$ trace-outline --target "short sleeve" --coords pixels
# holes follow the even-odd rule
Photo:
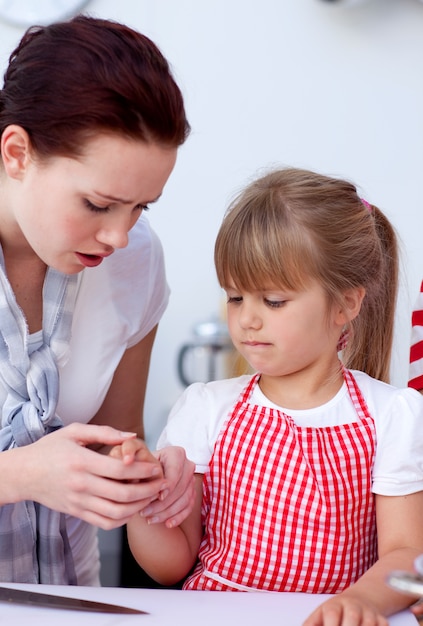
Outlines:
[[[145,217],[141,216],[129,233],[128,246],[117,250],[97,267],[84,269],[80,278],[72,325],[72,333],[68,361],[59,368],[60,390],[57,412],[65,424],[76,421],[87,422],[97,413],[110,387],[115,372],[126,350],[144,338],[159,321],[167,305],[169,292],[166,280],[164,259],[161,243]]]
[[[420,393],[413,389],[401,389],[395,393],[387,409],[381,413],[376,422],[377,446],[373,476],[373,492],[382,495],[394,496],[411,494],[423,489],[423,398]]]
[[[206,387],[203,383],[194,383],[186,389],[177,401],[170,412],[167,424],[160,436],[157,445],[158,449],[171,445],[183,447],[189,459],[195,463],[197,473],[205,473],[212,454],[213,444],[210,445],[208,434],[208,427],[212,418],[211,409]]]
[[[121,300],[125,302],[125,310],[121,312],[121,316],[126,318],[131,335],[128,339],[127,347],[132,347],[147,335],[159,322],[168,304],[170,290],[167,284],[163,249],[160,239],[150,225],[146,218],[142,215],[134,229],[128,247],[124,250],[126,258],[124,262],[115,263],[115,300]],[[122,297],[117,293],[120,285],[131,292],[129,298],[127,291]],[[131,266],[128,272],[128,262]],[[118,260],[118,253],[115,260]]]
[[[235,402],[250,380],[250,374],[238,377],[206,383],[194,383],[186,389],[171,410],[167,424],[160,437],[157,445],[158,449],[171,445],[182,446],[185,450],[188,458],[196,464],[196,473],[205,473],[214,450],[215,443],[223,426],[232,412]]]

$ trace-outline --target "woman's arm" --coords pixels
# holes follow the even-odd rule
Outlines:
[[[153,469],[150,464],[143,467],[143,475],[134,476],[134,468],[124,467],[120,461],[98,454],[93,448],[106,448],[121,443],[128,435],[122,435],[121,431],[139,431],[142,423],[142,408],[151,352],[156,328],[145,339],[125,353],[102,407],[90,425],[75,423],[43,437],[32,445],[0,452],[0,470],[2,477],[0,484],[0,505],[25,500],[37,501],[52,509],[73,515],[102,528],[108,529],[123,525],[137,511],[156,498],[166,484],[161,477],[154,481],[135,484],[128,484],[131,479],[151,478]]]
[[[170,528],[163,524],[149,524],[147,520],[139,515],[133,516],[127,525],[129,546],[134,557],[138,563],[147,573],[151,577],[162,585],[170,586],[185,578],[195,564],[202,536],[201,517],[202,489],[203,476],[198,474],[195,477],[195,502],[191,514],[178,526]]]
[[[102,406],[91,421],[92,424],[105,424],[120,430],[135,432],[140,438],[144,438],[143,409],[152,349],[157,329],[157,325],[145,338],[125,352],[114,375],[113,380]],[[164,478],[160,492],[156,494],[154,498],[150,496],[143,501],[140,510],[145,508],[145,514],[152,524],[166,522],[170,527],[181,523],[191,511],[194,501],[194,464],[186,458],[184,450],[178,447],[166,447],[155,454],[163,466]],[[107,453],[110,447],[106,447],[102,451]]]
[[[133,432],[142,432],[142,409],[152,346],[156,328],[147,337],[124,354],[102,407],[90,424],[72,424],[45,436],[33,444],[0,453],[0,505],[25,500],[37,501],[52,509],[72,515],[106,530],[123,525],[136,513],[158,498],[162,492],[168,492],[168,497],[154,504],[166,520],[185,517],[192,508],[193,496],[193,477],[194,465],[186,459],[184,451],[180,448],[170,449],[161,459],[166,475],[165,480],[160,476],[152,481],[154,467],[148,463],[127,467],[119,460],[97,453],[96,449],[108,449],[123,442]]]
[[[126,350],[115,372],[112,382],[101,407],[90,423],[95,424],[108,425],[118,429],[136,433],[138,437],[144,438],[143,413],[146,390],[152,350],[157,330],[157,326],[136,345]]]
[[[75,423],[47,435],[30,445],[5,451],[0,453],[0,472],[2,476],[0,483],[0,505],[25,500],[34,500],[52,509],[76,516],[90,523],[105,529],[121,526],[137,511],[145,506],[145,502],[155,498],[163,487],[161,475],[153,481],[156,469],[150,464],[143,464],[141,477],[139,470],[135,471],[133,467],[127,467],[120,461],[106,456],[89,449],[91,444],[100,442],[104,445],[111,446],[121,443],[133,435],[129,433],[123,433],[109,427]],[[150,479],[134,485],[129,481],[141,478]]]
[[[414,559],[423,552],[423,491],[408,495],[392,497],[376,495],[377,526],[379,559],[354,585],[324,603],[304,622],[304,626],[339,626],[348,620],[349,626],[387,626],[388,622],[385,618],[409,606],[415,601],[406,595],[392,590],[386,583],[387,575],[394,570],[407,570],[412,572]]]

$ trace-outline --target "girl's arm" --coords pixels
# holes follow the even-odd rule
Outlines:
[[[170,528],[163,524],[149,524],[147,519],[139,515],[134,515],[127,524],[128,540],[131,551],[138,564],[146,571],[148,575],[162,585],[171,586],[182,580],[190,571],[195,564],[203,532],[201,524],[201,509],[203,476],[198,474],[195,477],[195,500],[194,507],[190,515],[178,526]]]
[[[411,605],[415,600],[406,595],[392,590],[385,582],[388,574],[394,570],[407,570],[412,572],[414,559],[423,552],[423,491],[405,496],[386,496],[376,495],[376,506],[379,559],[356,583],[343,592],[333,597],[318,607],[304,623],[304,626],[339,626],[345,622],[350,626],[387,626],[388,622],[385,618]]]

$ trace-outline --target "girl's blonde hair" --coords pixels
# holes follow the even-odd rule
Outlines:
[[[348,325],[349,340],[341,356],[346,367],[363,371],[375,378],[388,382],[392,347],[398,283],[398,244],[393,226],[379,209],[361,200],[354,185],[348,181],[324,176],[307,170],[288,168],[271,172],[252,183],[231,204],[219,231],[215,246],[215,263],[219,282],[222,287],[232,285],[245,291],[262,290],[273,285],[296,291],[306,288],[310,280],[317,280],[323,287],[328,297],[328,304],[343,304],[343,295],[352,288],[364,287],[366,292],[359,315]]]

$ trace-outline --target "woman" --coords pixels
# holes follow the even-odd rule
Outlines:
[[[1,450],[0,459],[0,581],[98,585],[99,560],[95,526],[108,529],[123,525],[136,512],[171,525],[179,523],[191,510],[193,497],[193,466],[180,448],[169,448],[156,453],[165,471],[152,472],[148,463],[128,466],[102,452],[136,434],[142,437],[142,411],[152,346],[158,323],[168,299],[161,245],[142,214],[159,197],[175,163],[177,150],[189,133],[182,96],[160,51],[150,40],[126,26],[110,21],[79,16],[68,22],[29,29],[11,56],[0,98],[1,163],[0,168],[0,333]]]

